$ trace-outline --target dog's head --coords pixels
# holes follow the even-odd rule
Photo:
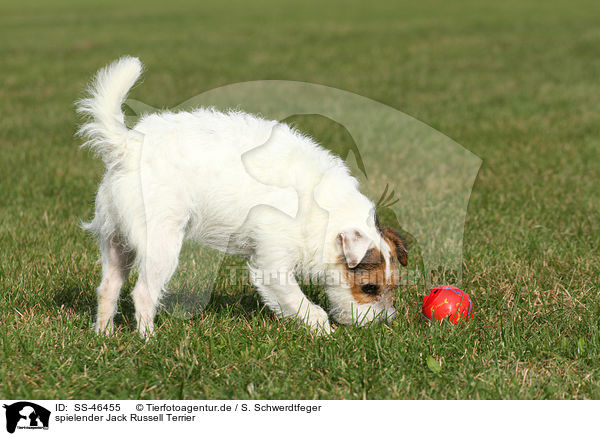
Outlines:
[[[355,228],[345,229],[337,235],[337,244],[339,252],[336,269],[340,274],[340,282],[336,285],[329,288],[329,294],[332,305],[332,317],[342,324],[356,323],[362,325],[372,322],[384,321],[389,322],[394,318],[396,313],[393,307],[393,294],[398,285],[399,279],[398,264],[407,265],[407,250],[404,242],[398,232],[389,227],[382,227],[375,216],[374,225],[374,231],[369,232]]]

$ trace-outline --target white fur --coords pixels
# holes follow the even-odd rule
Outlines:
[[[359,262],[369,244],[380,246],[389,268],[390,250],[375,227],[373,203],[358,191],[358,182],[350,174],[343,161],[287,125],[238,111],[225,113],[203,108],[190,112],[153,114],[145,117],[130,131],[126,128],[120,107],[130,89],[141,74],[142,66],[137,58],[124,57],[99,72],[90,88],[90,97],[79,102],[79,110],[91,118],[79,131],[89,139],[85,144],[101,156],[108,168],[97,194],[94,220],[85,227],[99,237],[102,256],[103,278],[98,290],[98,310],[96,330],[110,330],[120,289],[131,265],[139,269],[139,278],[132,292],[139,332],[144,336],[152,333],[154,317],[161,293],[176,269],[182,241],[187,238],[220,250],[248,256],[252,280],[265,303],[280,317],[296,317],[317,332],[331,332],[328,316],[322,308],[309,301],[296,282],[296,275],[325,278],[333,315],[339,322],[364,324],[382,317],[391,319],[395,313],[389,300],[358,305],[344,280],[339,260],[342,250],[339,234],[357,231],[369,242],[356,244],[357,252],[348,246],[347,257]]]

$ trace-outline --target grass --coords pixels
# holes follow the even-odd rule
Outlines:
[[[599,209],[600,135],[600,12],[594,1],[534,2],[422,1],[417,4],[324,2],[216,2],[110,2],[95,7],[69,0],[48,3],[4,2],[0,7],[0,335],[0,398],[113,398],[496,399],[541,399],[600,398]],[[91,217],[94,191],[102,175],[102,163],[78,148],[74,103],[95,69],[124,54],[140,55],[150,73],[131,96],[157,107],[173,106],[199,93],[225,84],[262,79],[300,80],[337,87],[386,103],[436,128],[481,157],[484,162],[471,197],[465,229],[463,287],[475,301],[475,320],[464,326],[424,325],[419,316],[419,303],[426,290],[419,284],[403,288],[395,301],[401,316],[391,325],[369,329],[339,327],[334,338],[316,338],[272,317],[248,285],[219,280],[215,294],[205,310],[189,319],[161,313],[156,337],[146,344],[133,331],[131,299],[125,298],[120,306],[119,329],[113,337],[96,337],[90,330],[100,272],[95,242],[79,229],[80,220]],[[325,304],[317,289],[313,298]]]

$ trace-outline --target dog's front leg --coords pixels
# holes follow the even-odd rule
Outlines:
[[[318,334],[327,334],[331,333],[331,329],[327,313],[319,306],[310,301],[300,288],[292,272],[281,268],[271,269],[251,268],[251,279],[266,305],[280,318],[294,318],[310,327],[312,331]]]

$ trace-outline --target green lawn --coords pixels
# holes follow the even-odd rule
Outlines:
[[[0,398],[116,398],[489,399],[500,398],[539,399],[600,398],[600,249],[600,186],[600,10],[596,1],[498,2],[465,1],[371,2],[246,2],[116,2],[95,8],[73,0],[52,2],[4,1],[0,9]],[[220,279],[212,300],[203,312],[187,320],[163,312],[157,319],[157,336],[145,344],[134,331],[131,299],[121,301],[117,333],[107,338],[94,336],[90,327],[95,311],[95,290],[100,278],[96,243],[79,228],[80,221],[91,217],[95,190],[103,173],[102,163],[77,147],[80,142],[73,136],[78,123],[73,104],[96,69],[125,53],[141,57],[149,73],[130,96],[157,107],[173,106],[201,92],[226,84],[259,79],[300,80],[344,89],[384,103],[427,123],[484,159],[470,202],[465,231],[463,286],[475,302],[475,319],[462,327],[424,325],[418,311],[425,289],[421,284],[404,287],[396,298],[400,315],[392,325],[367,329],[340,327],[332,338],[316,338],[272,316],[249,286]],[[305,118],[306,129],[319,122]],[[325,303],[318,289],[313,298]],[[332,127],[331,138],[342,135]]]

